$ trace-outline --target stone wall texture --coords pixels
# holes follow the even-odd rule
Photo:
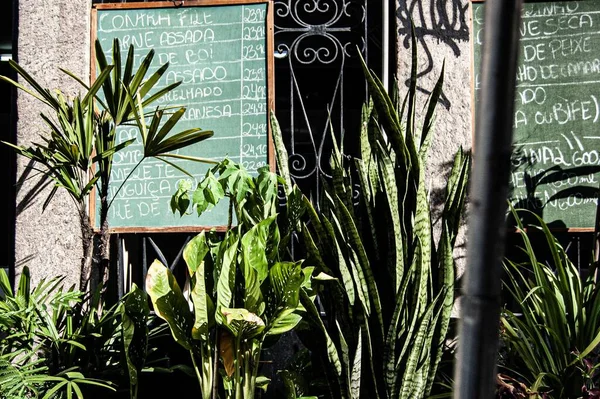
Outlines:
[[[91,0],[18,0],[17,41],[17,62],[45,87],[62,90],[66,95],[73,95],[80,87],[74,80],[60,71],[60,67],[70,70],[87,81],[89,77],[89,37]],[[80,261],[82,253],[78,217],[73,202],[64,191],[60,190],[43,213],[42,206],[50,190],[48,186],[32,199],[31,194],[39,191],[40,176],[29,167],[27,158],[18,157],[17,180],[24,183],[17,190],[17,211],[15,237],[15,256],[18,275],[25,264],[30,268],[34,283],[48,276],[65,275],[67,284],[78,284]],[[41,103],[20,90],[17,95],[17,144],[26,145],[33,141],[39,142],[39,136],[46,131],[39,115],[45,109]]]
[[[396,14],[398,38],[398,79],[402,90],[406,92],[406,81],[410,77],[411,57],[410,17],[414,23],[417,41],[418,63],[418,86],[420,93],[417,110],[421,110],[428,94],[435,86],[445,62],[443,95],[437,110],[437,115],[429,157],[427,178],[431,193],[432,202],[437,205],[433,212],[439,215],[444,198],[446,183],[454,155],[461,147],[466,150],[471,150],[472,136],[471,47],[470,41],[471,23],[470,0],[398,0]],[[457,240],[455,254],[460,274],[464,269],[466,252],[464,227]],[[437,228],[439,234],[440,228],[438,223]],[[419,116],[423,118],[424,111]]]

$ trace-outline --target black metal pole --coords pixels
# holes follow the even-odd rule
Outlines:
[[[485,3],[484,30],[484,42],[482,50],[482,83],[476,116],[473,161],[473,171],[470,191],[467,251],[467,259],[461,303],[457,360],[455,368],[454,399],[491,399],[495,396],[496,367],[498,347],[501,285],[501,262],[504,251],[505,225],[511,153],[515,83],[519,33],[522,0],[490,0]]]

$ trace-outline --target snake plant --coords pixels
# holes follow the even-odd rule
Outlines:
[[[408,93],[403,102],[398,101],[397,91],[390,96],[374,73],[362,62],[372,98],[363,106],[360,133],[360,157],[353,157],[344,153],[333,137],[333,153],[331,157],[331,179],[324,182],[323,200],[316,206],[305,198],[309,220],[301,229],[308,261],[316,265],[318,270],[336,278],[320,284],[317,290],[322,310],[308,297],[302,297],[310,328],[305,343],[314,354],[321,355],[314,363],[322,365],[328,386],[327,396],[337,398],[425,398],[431,393],[446,340],[454,298],[455,265],[453,251],[464,205],[471,158],[463,149],[457,152],[447,183],[445,204],[439,222],[442,231],[438,238],[434,233],[431,206],[425,175],[428,150],[433,139],[434,116],[443,85],[443,72],[429,98],[419,128],[416,98],[417,68],[416,45],[413,34],[412,71]],[[272,119],[280,162],[288,159],[274,115]],[[286,181],[290,179],[285,163],[278,165]],[[353,195],[356,181],[361,185],[357,202]]]

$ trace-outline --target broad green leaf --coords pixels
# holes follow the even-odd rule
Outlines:
[[[121,311],[123,320],[122,333],[125,357],[129,374],[130,385],[134,386],[138,384],[139,377],[139,373],[144,365],[148,349],[148,330],[147,323],[149,311],[146,293],[134,284],[131,289],[124,299]]]
[[[296,313],[292,313],[290,310],[286,310],[278,314],[273,321],[269,323],[268,330],[266,335],[274,336],[275,335],[279,335],[289,331],[295,328],[299,324],[302,319],[302,316]]]
[[[288,309],[292,311],[296,309],[299,303],[299,294],[300,288],[304,281],[304,275],[301,266],[301,262],[278,262],[269,269],[269,281],[273,296],[269,298],[269,302],[276,304],[275,312]]]
[[[235,337],[239,337],[245,339],[250,339],[261,333],[266,328],[263,320],[255,314],[243,308],[221,308],[221,313],[223,316],[224,325]]]
[[[267,241],[269,237],[270,226],[275,220],[276,216],[272,216],[255,225],[242,236],[241,242],[245,267],[250,267],[256,274],[256,284],[260,285],[268,277],[268,262],[266,254],[267,246]],[[255,287],[249,286],[248,281],[246,287],[252,291]],[[246,278],[251,277],[244,269],[244,274]]]
[[[236,235],[230,233],[220,244],[218,255],[218,259],[220,271],[217,284],[217,301],[215,318],[220,325],[224,323],[221,310],[223,308],[229,308],[232,304],[234,290],[236,278],[236,263],[239,240]]]
[[[191,333],[194,322],[192,313],[190,311],[189,306],[182,293],[180,288],[170,270],[159,261],[155,260],[150,267],[146,279],[146,289],[152,301],[153,307],[157,315],[168,323],[175,341],[188,350],[192,350]]]
[[[206,239],[205,232],[201,232],[192,239],[185,247],[183,253],[183,257],[186,263],[191,280],[191,297],[193,305],[195,320],[192,329],[192,337],[195,339],[207,340],[209,331],[209,308],[207,299],[206,284],[205,257],[209,252],[209,247]]]

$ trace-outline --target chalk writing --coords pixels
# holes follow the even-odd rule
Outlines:
[[[524,3],[520,28],[520,51],[516,77],[515,110],[513,123],[515,142],[511,179],[513,191],[511,201],[517,206],[529,208],[541,214],[547,222],[563,224],[569,227],[593,227],[598,195],[597,191],[600,167],[600,154],[598,150],[600,107],[598,99],[600,88],[600,8],[597,2],[590,0],[572,1]],[[475,53],[474,80],[476,95],[481,88],[480,67],[484,25],[484,3],[473,4],[473,41]]]
[[[186,107],[186,111],[175,128],[177,132],[196,127],[214,131],[213,137],[190,148],[180,150],[180,154],[218,160],[227,157],[242,164],[252,172],[268,164],[267,117],[267,3],[219,6],[200,6],[130,9],[114,9],[110,7],[99,9],[97,19],[97,36],[104,49],[108,61],[112,62],[111,46],[114,38],[119,38],[124,62],[130,44],[135,47],[136,68],[150,49],[155,51],[151,72],[168,62],[169,68],[157,85],[157,89],[182,81],[181,85],[157,100],[154,106],[169,107]],[[108,222],[114,227],[175,227],[195,223],[173,214],[168,203],[180,180],[190,178],[180,168],[188,172],[197,180],[205,174],[208,165],[177,159],[168,164],[152,159],[143,159],[143,149],[138,130],[132,127],[125,127],[117,131],[117,142],[135,139],[133,144],[115,155],[109,196],[114,199]],[[215,207],[198,222],[205,226],[225,225],[227,221],[227,208]]]

